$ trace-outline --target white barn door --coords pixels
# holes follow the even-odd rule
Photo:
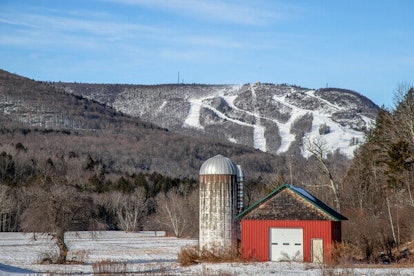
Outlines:
[[[323,263],[324,259],[323,254],[323,240],[321,239],[312,239],[311,242],[312,258],[312,262],[315,263]]]
[[[271,228],[270,235],[270,261],[303,261],[303,228]]]

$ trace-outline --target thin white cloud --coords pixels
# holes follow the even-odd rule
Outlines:
[[[187,30],[178,30],[172,26],[160,26],[130,22],[124,22],[120,19],[101,12],[75,11],[65,11],[47,10],[46,14],[44,10],[33,10],[29,13],[25,12],[8,13],[0,15],[0,22],[3,22],[8,31],[0,33],[0,44],[18,46],[30,48],[53,46],[65,48],[84,49],[96,49],[107,47],[109,43],[118,43],[124,45],[119,47],[130,47],[134,45],[139,48],[143,44],[154,44],[158,48],[169,48],[174,47],[184,49],[194,47],[199,48],[203,51],[208,48],[239,49],[253,47],[247,38],[241,39],[239,35],[234,33],[227,35],[217,33],[203,34]]]
[[[98,63],[106,64],[132,64],[138,68],[151,67],[162,63],[217,64],[224,63],[231,64],[235,60],[236,53],[272,49],[279,44],[280,36],[274,37],[270,28],[266,33],[256,32],[258,24],[266,24],[272,15],[268,17],[261,7],[251,9],[252,13],[248,13],[251,3],[238,6],[233,2],[205,1],[189,1],[187,7],[184,0],[160,1],[130,1],[133,3],[164,11],[159,13],[165,15],[164,9],[173,14],[179,13],[186,17],[189,27],[181,22],[168,21],[172,24],[166,24],[154,18],[148,18],[131,20],[122,14],[101,9],[90,10],[86,9],[61,10],[40,8],[32,6],[26,9],[10,11],[6,13],[0,14],[0,45],[7,48],[24,49],[23,54],[37,60],[47,61],[80,67],[84,70],[91,68]],[[212,28],[208,25],[198,24],[197,29],[190,25],[193,20],[189,17],[201,17],[212,22],[242,24],[252,24],[245,28],[228,24],[222,28]],[[129,3],[128,0],[109,0],[118,2]],[[132,10],[141,11],[139,6],[131,7]],[[86,66],[89,62],[94,65]]]
[[[42,30],[50,32],[76,32],[85,33],[98,36],[117,36],[119,35],[124,36],[127,34],[131,35],[134,33],[151,33],[158,32],[161,30],[154,27],[136,24],[127,24],[123,22],[117,23],[112,20],[103,17],[97,18],[86,17],[82,19],[68,16],[45,15],[41,14],[23,14],[10,14],[7,19],[4,17],[0,18],[0,22],[6,22],[11,25],[19,27],[30,28],[33,30]]]
[[[229,37],[211,36],[194,35],[190,36],[184,37],[182,41],[186,44],[192,45],[197,47],[208,48],[225,48],[236,49],[236,48],[240,49],[248,47],[248,43],[244,41],[237,40],[233,38]]]
[[[167,36],[164,29],[152,26],[118,21],[107,14],[103,14],[82,12],[82,17],[79,17],[79,13],[67,12],[63,13],[59,12],[50,11],[46,15],[43,10],[42,11],[27,13],[22,12],[10,13],[0,15],[0,22],[4,23],[0,35],[0,44],[25,47],[30,48],[55,45],[64,48],[68,48],[73,47],[83,49],[105,47],[107,43],[119,42],[124,44],[133,43],[138,40],[156,40],[163,36]]]
[[[206,21],[225,22],[248,25],[265,25],[276,20],[286,19],[291,16],[292,8],[287,6],[277,5],[279,10],[273,10],[263,5],[262,1],[244,1],[204,0],[171,0],[167,1],[163,0],[108,0],[106,1],[122,4],[141,6],[158,9],[188,17],[202,19]],[[273,8],[276,3],[272,3]]]

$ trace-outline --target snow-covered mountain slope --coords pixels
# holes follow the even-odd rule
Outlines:
[[[318,141],[323,144],[327,152],[338,150],[349,157],[353,157],[353,152],[364,139],[364,132],[373,121],[379,109],[373,102],[357,93],[349,90],[329,88],[312,90],[294,86],[258,83],[241,85],[189,85],[179,84],[146,86],[140,85],[93,85],[60,83],[59,86],[68,92],[84,96],[106,104],[126,114],[136,116],[171,130],[193,135],[210,136],[253,147],[260,150],[280,154],[290,154],[301,153],[304,157],[309,155],[303,145],[308,141]]]

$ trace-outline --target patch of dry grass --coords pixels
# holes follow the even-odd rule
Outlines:
[[[183,247],[178,254],[178,259],[179,263],[183,266],[187,266],[196,264],[201,263],[215,263],[236,262],[241,262],[241,259],[237,249],[231,250],[231,252],[227,254],[219,255],[211,251],[204,249],[200,250],[197,246],[193,246],[189,247]]]
[[[92,267],[94,274],[105,275],[122,274],[120,275],[127,273],[127,263],[121,262],[116,262],[105,260],[101,261],[93,264]]]

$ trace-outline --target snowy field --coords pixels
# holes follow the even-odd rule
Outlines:
[[[285,262],[279,263],[275,262],[255,263],[225,263],[215,264],[207,263],[185,267],[180,266],[177,260],[177,254],[182,247],[196,245],[198,241],[189,239],[180,239],[163,236],[164,232],[141,232],[137,233],[109,232],[90,232],[68,233],[67,242],[69,248],[68,259],[72,263],[67,265],[40,264],[43,259],[54,258],[58,252],[56,247],[49,237],[36,234],[10,233],[0,233],[0,275],[90,275],[102,273],[128,275],[414,275],[414,268],[394,268],[386,266],[371,268],[347,268],[331,270],[317,265]]]

